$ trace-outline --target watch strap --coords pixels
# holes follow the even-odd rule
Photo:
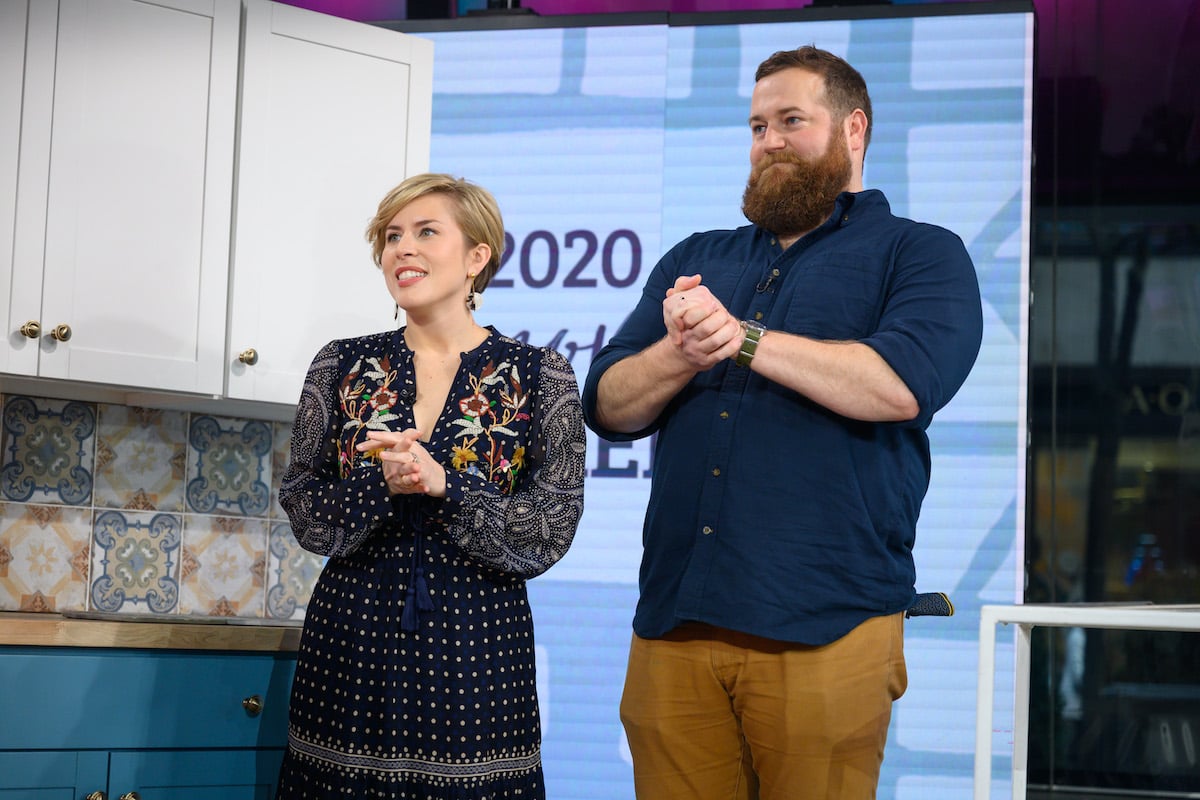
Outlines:
[[[742,321],[743,339],[739,352],[736,357],[736,365],[743,367],[748,367],[753,359],[760,340],[765,330],[760,324]]]

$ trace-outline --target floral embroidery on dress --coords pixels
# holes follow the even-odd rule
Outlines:
[[[462,429],[455,435],[451,464],[456,470],[483,477],[502,486],[507,494],[512,492],[525,462],[525,447],[515,443],[519,434],[509,426],[513,423],[530,419],[527,409],[529,398],[516,369],[506,361],[498,365],[489,360],[479,376],[469,376],[470,393],[458,401],[461,417],[450,423]],[[486,443],[481,449],[481,440]]]
[[[391,365],[388,356],[360,358],[346,375],[339,389],[339,402],[345,418],[340,439],[339,472],[344,479],[354,467],[379,461],[375,453],[359,454],[355,447],[368,430],[390,430],[388,423],[398,418],[393,409],[399,398],[398,392],[392,387],[399,373]]]

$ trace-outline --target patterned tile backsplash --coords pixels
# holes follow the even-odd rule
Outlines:
[[[291,426],[284,423],[18,395],[0,395],[0,611],[61,612],[75,610],[179,616],[218,616],[300,620],[324,559],[299,548],[277,498],[278,483],[287,462]]]

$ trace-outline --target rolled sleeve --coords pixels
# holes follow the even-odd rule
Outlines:
[[[928,426],[934,414],[948,403],[965,381],[973,366],[982,342],[983,323],[978,279],[972,262],[960,239],[950,231],[922,224],[900,243],[896,253],[894,275],[877,330],[863,340],[881,356],[905,383],[919,404],[920,413],[905,425],[923,428]]]

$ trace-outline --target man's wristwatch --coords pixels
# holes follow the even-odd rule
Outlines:
[[[759,342],[766,329],[763,325],[756,321],[743,319],[740,323],[744,336],[739,352],[736,357],[736,365],[744,367],[749,367],[754,356]]]

